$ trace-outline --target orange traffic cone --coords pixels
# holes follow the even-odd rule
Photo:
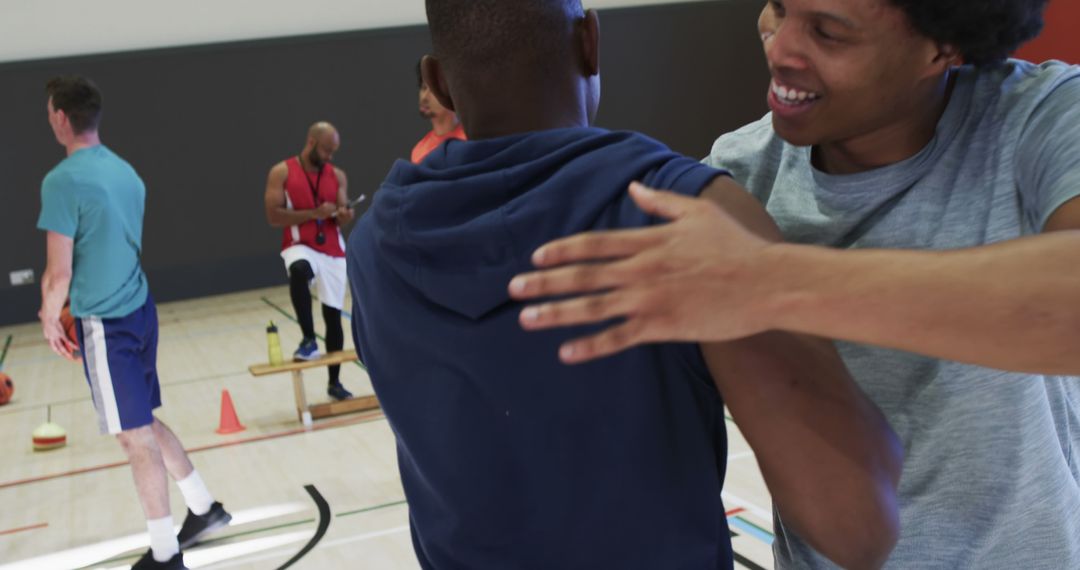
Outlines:
[[[244,431],[246,427],[241,425],[236,413],[231,397],[227,389],[222,389],[222,397],[219,427],[215,432],[219,434],[230,434]]]

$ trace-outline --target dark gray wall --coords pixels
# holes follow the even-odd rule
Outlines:
[[[102,130],[103,141],[135,166],[148,185],[143,264],[158,302],[285,283],[278,251],[280,231],[266,226],[261,203],[266,175],[272,164],[301,150],[307,125],[322,118],[338,125],[344,144],[334,160],[349,173],[352,196],[373,192],[394,160],[405,156],[429,127],[416,113],[415,62],[430,46],[425,26],[0,65],[0,170],[3,174],[0,235],[0,325],[34,320],[39,303],[39,286],[10,287],[8,272],[33,267],[38,280],[44,267],[44,238],[36,228],[41,177],[64,156],[46,124],[44,82],[56,74],[77,73],[94,78],[107,97]],[[755,27],[760,0],[732,0],[609,10],[601,13],[603,90],[598,126],[642,131],[691,156],[704,156],[716,136],[759,117],[766,111],[764,97],[768,78]]]

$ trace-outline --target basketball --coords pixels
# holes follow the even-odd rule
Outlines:
[[[60,317],[61,324],[65,331],[67,337],[71,342],[77,346],[79,346],[75,320],[70,311],[69,306],[65,305],[62,310]]]
[[[9,376],[2,372],[0,372],[0,405],[6,405],[10,400],[14,391],[14,386],[13,382]]]

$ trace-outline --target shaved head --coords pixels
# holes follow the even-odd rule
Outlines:
[[[580,0],[425,0],[434,54],[422,60],[423,81],[442,105],[456,113],[470,139],[475,140],[520,132],[586,125],[590,123],[599,101],[599,22],[595,11],[584,11]]]
[[[337,137],[338,135],[336,128],[331,123],[324,121],[320,121],[311,125],[308,130],[308,137],[318,140],[322,139],[327,136]]]
[[[307,141],[301,155],[305,159],[314,167],[320,167],[324,164],[330,162],[334,154],[340,146],[340,137],[336,128],[328,122],[322,121],[313,124],[308,128]]]
[[[575,22],[584,16],[581,0],[426,0],[426,8],[435,56],[449,69],[459,74],[473,72],[487,74],[500,73],[514,67],[524,66],[535,71],[546,70],[567,62],[558,55],[568,55]]]

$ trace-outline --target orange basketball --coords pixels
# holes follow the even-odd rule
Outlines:
[[[61,312],[60,319],[61,324],[65,331],[67,338],[78,347],[78,336],[77,336],[75,319],[71,314],[68,306],[66,304]]]
[[[14,386],[13,382],[9,376],[2,372],[0,372],[0,405],[7,404],[10,400],[14,391]]]

